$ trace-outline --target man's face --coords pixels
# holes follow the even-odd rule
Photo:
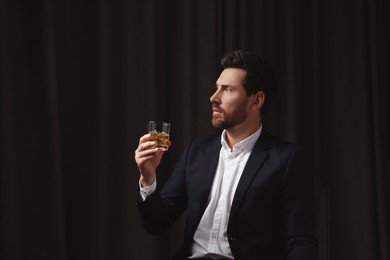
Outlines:
[[[212,125],[219,129],[229,129],[234,127],[245,121],[248,116],[248,102],[249,98],[243,85],[243,82],[246,76],[246,71],[242,69],[230,68],[226,68],[221,74],[216,83],[216,91],[210,98],[212,105]]]

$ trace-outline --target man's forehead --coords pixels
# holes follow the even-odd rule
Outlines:
[[[241,84],[245,78],[247,72],[243,69],[235,68],[227,68],[223,70],[218,79],[217,82],[218,85],[234,85]]]

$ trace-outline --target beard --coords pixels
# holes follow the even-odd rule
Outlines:
[[[213,127],[218,128],[216,129],[222,130],[226,129],[227,130],[232,128],[240,124],[246,120],[247,119],[246,104],[247,103],[243,103],[239,105],[229,114],[228,114],[223,110],[221,108],[217,107],[222,113],[220,116],[212,116],[212,123]]]

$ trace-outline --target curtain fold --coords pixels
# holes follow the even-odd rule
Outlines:
[[[48,195],[52,200],[52,204],[48,207],[52,211],[49,218],[52,222],[50,229],[52,233],[46,237],[52,244],[47,252],[52,252],[46,255],[47,258],[55,258],[61,260],[68,259],[67,252],[66,224],[62,165],[62,155],[60,122],[58,82],[56,47],[54,13],[52,2],[46,0],[42,2],[41,28],[42,34],[42,78],[42,82],[45,88],[44,94],[46,99],[46,109],[45,109],[47,121],[45,128],[47,129],[48,147],[49,153],[46,159],[49,166],[48,172],[50,190]]]
[[[389,54],[385,47],[388,42],[388,37],[386,42],[385,40],[384,18],[385,14],[384,10],[385,4],[381,2],[367,2],[368,21],[370,25],[367,40],[370,46],[368,50],[369,56],[369,65],[367,69],[370,75],[370,85],[375,87],[370,88],[370,111],[372,116],[371,123],[372,146],[373,172],[375,181],[373,190],[375,198],[375,209],[377,221],[378,251],[379,259],[386,259],[390,258],[389,244],[390,242],[389,238],[390,230],[388,219],[390,218],[389,205],[390,207],[390,195],[386,188],[389,179],[388,174],[390,171],[389,163],[390,153],[388,148],[390,144],[388,136],[390,115],[386,106],[386,100],[389,96],[388,85],[388,80],[385,75],[386,62],[386,58],[389,58]]]

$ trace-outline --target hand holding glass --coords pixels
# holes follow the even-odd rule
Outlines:
[[[169,141],[170,123],[158,121],[149,121],[148,124],[148,132],[150,135],[149,141],[155,141],[157,145],[157,149],[158,148],[162,150],[167,151],[169,147]]]

